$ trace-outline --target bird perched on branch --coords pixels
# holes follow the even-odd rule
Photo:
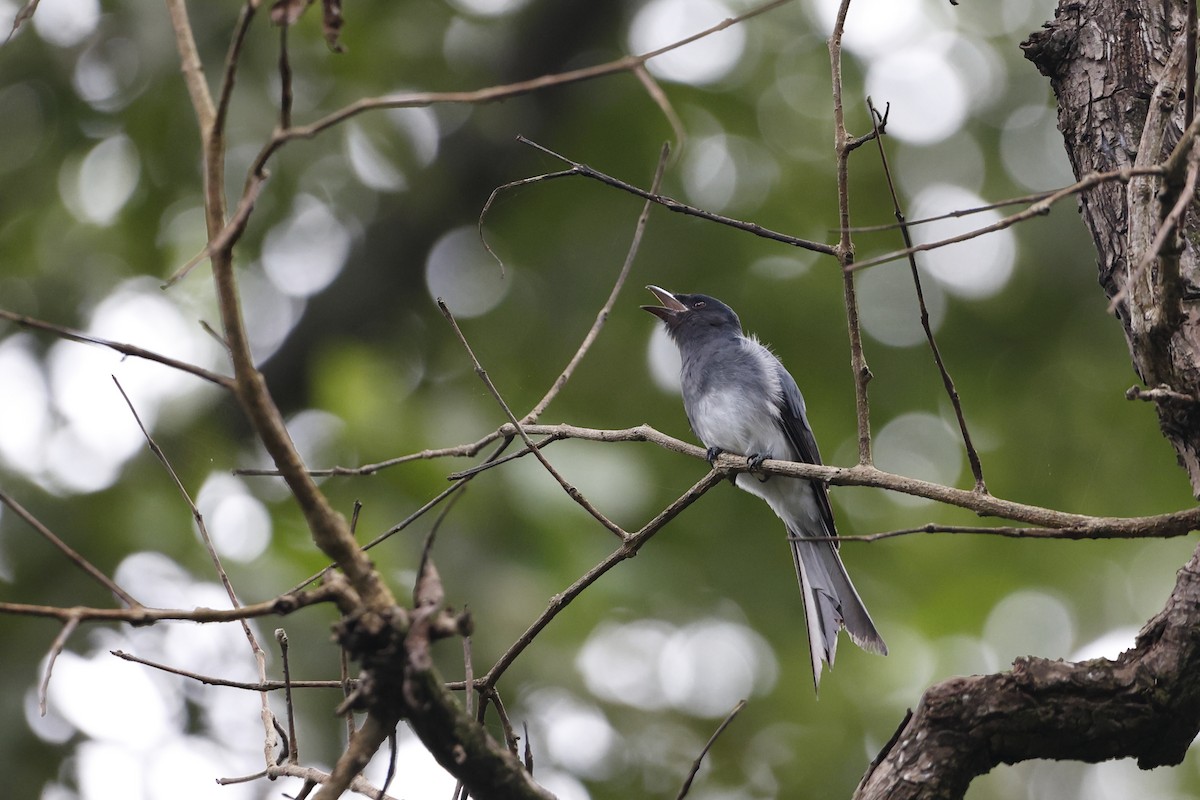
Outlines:
[[[746,456],[753,469],[768,458],[822,464],[797,383],[774,354],[755,338],[744,335],[738,315],[720,300],[701,294],[675,294],[653,285],[647,287],[662,305],[641,307],[660,318],[681,354],[681,387],[685,410],[693,430],[705,445],[710,463],[723,452]],[[886,656],[887,648],[840,560],[832,510],[824,481],[742,472],[735,477],[736,486],[765,500],[785,524],[804,603],[815,687],[819,685],[823,662],[833,666],[839,629],[844,627],[854,643],[866,650]]]

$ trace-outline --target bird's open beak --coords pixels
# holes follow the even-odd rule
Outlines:
[[[688,310],[686,305],[677,300],[672,293],[658,286],[648,285],[646,288],[653,293],[662,305],[658,306],[643,305],[641,308],[657,316],[669,325],[677,321],[678,315]]]

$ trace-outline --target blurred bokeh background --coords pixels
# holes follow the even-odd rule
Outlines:
[[[816,699],[811,688],[801,604],[781,525],[760,501],[721,485],[559,615],[499,685],[514,723],[527,725],[540,779],[566,799],[673,795],[717,722],[743,697],[749,704],[707,757],[692,798],[845,797],[926,686],[947,676],[1004,669],[1019,654],[1069,658],[1118,653],[1165,600],[1192,541],[1035,542],[977,536],[921,535],[843,546],[843,556],[892,651],[885,660],[844,644]],[[503,192],[482,225],[505,270],[481,246],[476,223],[494,187],[564,166],[516,140],[519,135],[643,187],[672,128],[633,75],[622,74],[490,104],[372,112],[280,152],[236,256],[255,352],[311,466],[351,466],[479,439],[504,421],[432,300],[444,296],[498,388],[519,415],[540,398],[578,346],[619,273],[642,202],[635,197],[578,177]],[[164,7],[122,0],[47,0],[0,52],[0,307],[226,371],[220,348],[199,324],[218,322],[206,265],[166,292],[159,284],[204,247],[197,135]],[[231,398],[183,373],[0,323],[0,481],[6,491],[147,605],[226,605],[187,509],[111,381],[116,376],[196,500],[244,602],[269,599],[324,566],[279,481],[232,474],[267,462]],[[1123,399],[1134,379],[1121,333],[1095,281],[1093,250],[1070,202],[1043,219],[921,257],[926,298],[994,494],[1097,516],[1174,511],[1193,502],[1148,406]],[[300,783],[215,785],[262,768],[257,694],[194,683],[113,658],[113,648],[217,677],[252,681],[255,663],[237,626],[84,626],[57,662],[45,718],[37,713],[37,681],[57,626],[45,620],[0,616],[0,762],[10,798],[259,798],[297,792]],[[1050,0],[949,4],[941,0],[854,0],[845,39],[846,114],[853,134],[870,130],[865,97],[890,108],[887,147],[909,219],[939,214],[1070,183],[1047,83],[1020,55],[1017,43],[1054,13]],[[542,421],[619,428],[644,423],[691,441],[674,382],[671,350],[641,305],[646,282],[721,297],[778,353],[800,382],[826,462],[856,461],[853,393],[840,277],[835,261],[656,207],[629,282],[595,347]],[[685,202],[813,240],[837,240],[828,49],[835,0],[802,0],[650,63],[688,133],[665,173],[664,192]],[[577,68],[656,48],[750,8],[743,0],[419,0],[347,3],[341,55],[326,48],[315,9],[289,35],[297,121],[308,122],[358,98],[396,91],[472,89]],[[443,521],[434,553],[451,604],[473,609],[475,670],[482,673],[559,593],[616,544],[528,458],[477,478]],[[972,485],[950,407],[921,332],[907,264],[898,262],[859,273],[877,461],[881,467],[966,488]],[[562,442],[546,450],[555,465],[615,521],[634,530],[706,472],[706,465],[644,445]],[[1195,797],[1200,778],[1191,760],[1149,775],[1131,765],[1019,764],[975,782],[971,798]],[[0,509],[0,599],[30,603],[107,606],[112,600],[7,510]],[[248,34],[230,114],[228,173],[232,192],[276,121],[278,34],[261,11]],[[322,486],[342,511],[361,500],[360,537],[382,533],[447,487],[446,476],[478,459],[410,462],[369,477],[324,479]],[[832,495],[843,534],[875,533],[928,522],[974,524],[972,514],[870,489],[836,488]],[[313,609],[286,619],[296,679],[336,678],[330,609]],[[342,746],[334,690],[301,693],[300,756],[328,767]],[[893,220],[877,152],[870,145],[851,159],[852,223],[863,227]],[[190,3],[200,54],[215,86],[238,5]],[[453,785],[402,729],[397,797],[449,797]],[[398,594],[409,591],[431,514],[373,552]],[[1000,217],[995,211],[919,228],[929,241]],[[898,233],[855,234],[860,259],[899,248]],[[439,652],[447,679],[463,676],[461,648],[447,641]],[[0,0],[4,29],[22,4]],[[269,643],[275,620],[255,626]]]

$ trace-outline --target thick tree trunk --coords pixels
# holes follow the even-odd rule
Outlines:
[[[1180,140],[1184,115],[1186,3],[1181,0],[1089,0],[1085,2],[1061,0],[1055,19],[1023,44],[1026,55],[1049,79],[1058,99],[1060,129],[1076,176],[1165,163]],[[1200,494],[1200,405],[1193,398],[1200,398],[1200,318],[1198,312],[1196,233],[1193,214],[1184,216],[1181,239],[1171,235],[1154,259],[1152,242],[1183,187],[1188,160],[1183,152],[1168,177],[1144,176],[1104,183],[1082,194],[1079,207],[1097,248],[1100,282],[1123,324],[1136,372],[1149,387],[1166,387],[1156,401],[1161,426],[1188,474],[1195,494]]]
[[[1123,326],[1136,372],[1151,389],[1164,435],[1174,448],[1196,494],[1200,493],[1200,284],[1197,280],[1200,234],[1193,195],[1196,177],[1190,136],[1184,136],[1186,2],[1179,0],[1060,0],[1055,19],[1023,44],[1026,55],[1050,80],[1059,105],[1059,124],[1076,176],[1167,165],[1165,174],[1133,174],[1097,185],[1080,196],[1080,209],[1097,249],[1100,283]],[[1102,659],[1075,664],[1032,658],[1019,660],[1010,673],[951,679],[931,688],[869,769],[855,795],[859,798],[962,798],[971,780],[1000,764],[1036,758],[1090,761],[1132,757],[1144,768],[1180,763],[1200,727],[1200,549],[1181,571],[1166,608],[1143,628],[1135,647],[1114,661]],[[1165,220],[1182,212],[1176,232],[1161,238]]]

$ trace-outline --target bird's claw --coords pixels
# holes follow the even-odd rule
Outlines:
[[[721,448],[713,446],[706,449],[706,458],[713,469],[716,469],[716,461],[719,456],[725,452]],[[736,486],[736,472],[729,472],[727,475],[728,480]]]
[[[772,454],[768,453],[755,453],[747,456],[748,465],[751,472],[757,472],[761,467],[765,460],[772,458]],[[756,476],[760,482],[765,482],[771,475],[759,474]]]

